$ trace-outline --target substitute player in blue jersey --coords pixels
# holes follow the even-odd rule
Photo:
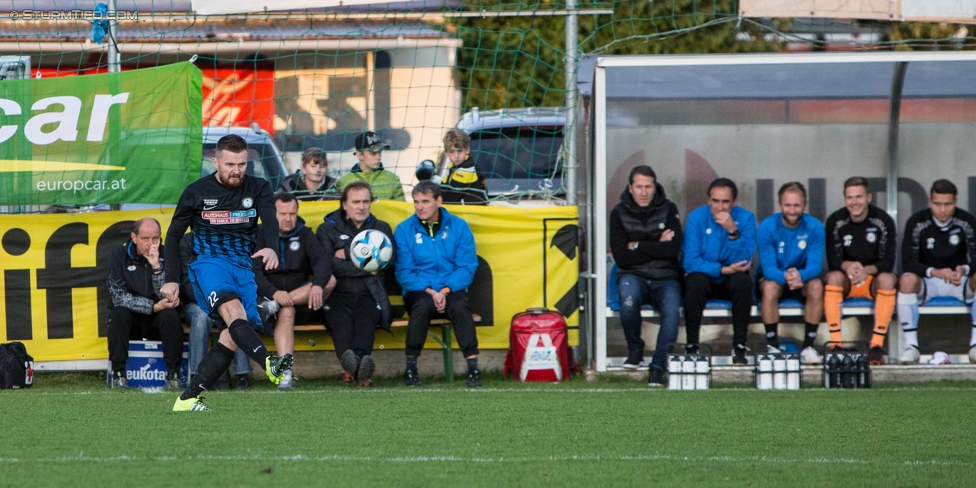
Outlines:
[[[806,326],[803,346],[805,358],[810,352],[815,353],[812,348],[823,313],[823,283],[820,277],[825,249],[825,231],[822,223],[805,212],[807,205],[806,188],[799,181],[783,184],[779,191],[779,204],[781,212],[768,217],[761,222],[757,234],[757,245],[760,262],[758,285],[761,302],[761,314],[766,330],[767,344],[771,352],[778,352],[779,342],[777,331],[779,319],[779,302],[781,298],[794,298],[805,304],[804,315]]]
[[[255,251],[259,216],[263,224],[266,242],[277,242],[279,230],[272,190],[268,181],[245,174],[248,157],[246,142],[238,135],[226,135],[218,141],[213,162],[216,172],[189,185],[181,195],[166,236],[165,283],[160,291],[163,296],[175,298],[179,291],[179,242],[189,226],[193,228],[194,250],[199,258],[189,266],[189,275],[199,306],[214,319],[220,332],[218,342],[202,359],[194,376],[174,406],[174,411],[211,411],[200,396],[231,364],[235,351],[240,347],[257,363],[265,366],[269,379],[276,385],[293,362],[291,353],[280,357],[270,355],[250,323],[261,324],[256,307],[257,289],[252,268],[252,258],[261,258],[268,270],[278,267],[278,256],[273,248],[264,248]]]

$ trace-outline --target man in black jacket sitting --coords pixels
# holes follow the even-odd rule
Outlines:
[[[675,204],[666,198],[663,186],[656,182],[656,174],[650,166],[640,165],[631,170],[628,187],[621,196],[621,202],[611,211],[609,233],[610,248],[617,266],[620,304],[620,318],[628,348],[628,357],[623,367],[637,370],[643,360],[645,342],[641,338],[641,307],[645,304],[652,304],[661,316],[661,323],[654,355],[649,368],[649,386],[663,386],[663,375],[666,357],[666,346],[676,340],[681,300],[680,270],[678,260],[680,256],[683,234]]]
[[[371,214],[372,193],[369,184],[357,180],[344,187],[340,200],[342,207],[326,216],[316,233],[326,250],[332,257],[332,271],[338,282],[327,301],[326,321],[335,345],[335,351],[343,368],[343,380],[349,383],[355,381],[362,387],[373,387],[371,377],[375,369],[375,363],[371,356],[377,324],[389,331],[391,320],[391,309],[384,283],[385,269],[370,273],[358,268],[348,259],[351,243],[357,234],[368,229],[382,231],[393,242],[393,234],[390,226]]]
[[[293,194],[283,192],[275,196],[276,214],[279,226],[278,253],[280,257],[278,267],[267,271],[261,258],[254,258],[253,269],[259,297],[266,297],[258,303],[258,311],[262,314],[263,331],[274,335],[277,356],[294,353],[294,324],[322,320],[322,304],[336,282],[331,276],[330,262],[316,237],[298,214],[298,201]],[[285,371],[277,389],[284,391],[294,388],[294,373],[290,369]],[[258,248],[271,247],[264,242],[263,234],[259,229],[257,242]]]
[[[108,336],[109,358],[113,372],[112,387],[127,388],[126,366],[130,336],[134,326],[140,335],[150,325],[157,328],[161,336],[165,363],[167,368],[166,387],[170,389],[181,390],[182,386],[179,374],[182,358],[182,331],[179,314],[179,297],[172,300],[162,297],[160,290],[164,283],[163,268],[163,247],[160,242],[161,230],[159,222],[152,218],[142,218],[135,223],[128,242],[123,246],[114,250],[111,256],[109,268],[108,286],[111,297]]]

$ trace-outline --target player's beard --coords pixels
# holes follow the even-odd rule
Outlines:
[[[236,178],[232,178],[229,174],[227,180],[222,180],[218,174],[217,178],[219,183],[223,186],[231,189],[239,187],[243,181],[243,174]]]

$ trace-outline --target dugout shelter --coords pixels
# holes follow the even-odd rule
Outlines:
[[[883,53],[834,53],[591,57],[583,61],[580,69],[582,140],[579,152],[584,159],[581,190],[581,224],[587,228],[587,293],[592,322],[585,335],[588,355],[599,373],[622,363],[625,352],[609,340],[614,332],[607,324],[617,316],[608,298],[608,278],[612,265],[607,242],[609,214],[626,188],[630,168],[643,163],[653,167],[668,196],[677,205],[683,221],[689,211],[707,203],[706,186],[718,176],[733,178],[739,188],[739,205],[755,213],[758,221],[778,211],[775,192],[785,181],[803,181],[809,191],[809,213],[822,221],[843,204],[843,181],[854,175],[870,178],[875,204],[894,216],[900,232],[909,215],[927,206],[928,190],[934,179],[949,178],[959,187],[959,207],[976,212],[976,137],[976,52],[887,52]],[[894,325],[889,332],[889,351],[900,351],[901,329]],[[703,332],[703,339],[717,345],[718,354],[726,354],[729,336],[708,338]]]

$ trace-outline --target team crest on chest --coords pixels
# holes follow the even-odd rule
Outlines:
[[[806,248],[807,246],[807,242],[804,240],[799,240],[797,244],[797,247],[802,250]]]
[[[956,246],[960,243],[960,239],[958,234],[954,234],[949,237],[948,241],[951,245]]]
[[[298,251],[301,247],[301,245],[299,241],[295,240],[296,241],[292,241],[289,245],[289,249],[292,251]]]
[[[247,209],[247,208],[251,208],[253,204],[253,199],[249,197],[245,197],[242,201],[242,206]]]
[[[877,238],[876,234],[872,232],[873,233],[867,233],[866,236],[866,241],[869,243],[875,243],[877,239]]]

